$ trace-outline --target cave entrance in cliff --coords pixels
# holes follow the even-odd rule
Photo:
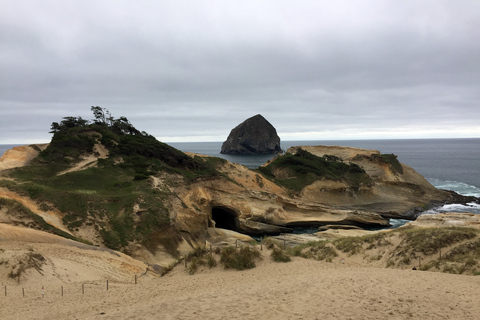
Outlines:
[[[218,228],[226,229],[230,230],[237,231],[238,229],[239,222],[237,213],[233,209],[221,206],[214,206],[212,209],[212,218],[215,222],[215,227]]]

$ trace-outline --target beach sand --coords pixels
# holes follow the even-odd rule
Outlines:
[[[1,319],[228,319],[448,319],[480,319],[480,276],[451,275],[433,272],[352,266],[348,264],[322,262],[297,258],[288,263],[273,262],[264,249],[264,259],[258,263],[256,268],[244,271],[224,270],[221,266],[211,269],[204,267],[192,276],[188,274],[183,264],[178,265],[169,273],[162,277],[139,278],[137,284],[132,280],[110,281],[108,292],[105,279],[64,283],[62,297],[60,283],[49,286],[46,280],[48,276],[38,277],[25,284],[9,284],[7,288],[8,294],[4,297],[4,288],[0,288],[0,301]],[[40,295],[44,285],[44,298]],[[84,283],[84,294],[82,294],[82,283]]]

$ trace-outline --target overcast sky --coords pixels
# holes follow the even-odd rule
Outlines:
[[[480,0],[311,1],[245,1],[104,1],[43,1],[0,0],[0,143],[21,143],[50,142],[50,123],[62,121],[62,117],[75,116],[92,119],[91,106],[105,107],[116,119],[124,115],[139,130],[148,132],[164,142],[189,141],[224,141],[232,128],[252,116],[260,113],[276,128],[281,140],[321,140],[340,139],[480,137]]]

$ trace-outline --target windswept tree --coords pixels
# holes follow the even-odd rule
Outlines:
[[[131,124],[127,118],[122,116],[118,119],[116,119],[112,120],[112,129],[117,133],[134,135],[138,135],[142,133],[138,130]]]
[[[83,127],[88,126],[93,124],[108,127],[117,134],[124,135],[142,135],[146,136],[149,135],[145,132],[141,132],[134,127],[127,118],[122,116],[118,119],[113,118],[110,113],[107,109],[97,106],[92,106],[91,109],[94,116],[94,120],[86,120],[81,117],[64,117],[60,123],[56,122],[52,122],[50,133],[54,133],[54,134],[63,130],[75,127]]]
[[[105,113],[105,109],[98,106],[91,106],[91,111],[93,112],[95,119],[95,124],[103,125],[107,125],[106,117]]]
[[[81,127],[85,126],[89,124],[89,120],[83,119],[83,118],[79,116],[80,117],[65,117],[61,118],[63,119],[60,123],[56,122],[52,122],[51,129],[50,133],[55,133],[61,131],[61,130],[76,127]]]

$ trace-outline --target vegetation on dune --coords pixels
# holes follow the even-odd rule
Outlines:
[[[217,262],[212,254],[207,252],[205,249],[200,248],[196,248],[195,250],[185,257],[185,263],[187,270],[187,272],[191,275],[195,274],[200,266],[208,266],[208,268],[212,268],[217,266]]]
[[[260,259],[260,252],[256,248],[252,248],[248,246],[245,246],[238,249],[231,247],[227,247],[221,250],[221,257],[220,261],[226,269],[231,269],[242,270],[254,268],[256,266],[255,261]]]
[[[283,241],[269,237],[262,240],[264,250],[269,250],[272,261],[279,262],[287,262],[292,261],[292,257],[299,257],[332,263],[336,262],[349,263],[348,260],[359,256],[366,266],[373,263],[376,267],[400,268],[436,271],[459,274],[480,275],[480,230],[462,227],[410,228],[406,227],[388,232],[382,232],[356,237],[345,237],[334,240],[320,240],[285,248]],[[217,248],[213,252],[202,249],[198,249],[186,257],[186,271],[191,274],[196,273],[200,266],[217,267],[217,261],[213,253],[220,255],[220,263],[226,268],[242,270],[256,267],[255,262],[262,257],[257,247],[245,246],[240,248],[231,247]]]
[[[295,256],[299,256],[304,258],[317,260],[320,261],[332,262],[334,258],[338,256],[338,254],[333,245],[328,241],[316,241],[310,242],[305,244],[296,246],[290,250],[291,254]]]
[[[297,192],[301,191],[304,187],[320,179],[326,179],[346,181],[354,187],[358,187],[363,184],[371,184],[371,179],[362,168],[357,165],[352,163],[348,164],[344,163],[342,159],[331,155],[325,155],[321,157],[316,156],[305,150],[300,149],[294,154],[288,153],[282,156],[276,157],[269,165],[257,168],[264,176],[271,179],[278,184]]]
[[[21,278],[29,269],[34,269],[43,276],[43,265],[46,264],[46,259],[39,253],[34,252],[31,248],[28,252],[18,255],[12,259],[8,260],[4,259],[0,260],[0,265],[4,264],[6,268],[10,268],[10,272],[8,273],[8,277],[14,279],[19,283]]]
[[[291,261],[291,257],[290,256],[286,251],[281,249],[277,247],[275,247],[272,249],[271,256],[273,261],[278,262],[289,262]]]
[[[431,228],[402,228],[389,232],[384,232],[358,237],[346,237],[331,241],[321,241],[308,243],[289,249],[291,255],[330,262],[342,253],[347,254],[347,257],[362,255],[367,263],[383,260],[386,267],[417,267],[421,270],[434,270],[444,272],[462,274],[476,274],[480,272],[480,230],[471,228],[441,227]],[[398,238],[399,245],[393,245],[395,238]]]
[[[83,242],[90,244],[90,243],[83,240],[75,237],[68,233],[55,227],[48,223],[40,216],[34,213],[28,208],[22,204],[12,199],[0,198],[0,209],[4,211],[7,215],[12,216],[17,223],[29,228],[47,232],[58,235],[65,238]]]
[[[60,123],[52,123],[51,132],[53,136],[50,145],[27,166],[11,170],[10,174],[16,181],[0,180],[0,185],[36,200],[46,211],[53,206],[65,214],[63,222],[70,230],[74,231],[81,227],[89,226],[95,228],[103,238],[104,244],[113,249],[122,249],[132,241],[138,241],[153,251],[160,243],[173,255],[177,254],[176,248],[179,238],[179,233],[171,224],[169,211],[165,205],[167,200],[172,194],[167,187],[161,189],[153,188],[151,177],[161,172],[175,174],[189,180],[214,177],[220,175],[215,169],[216,162],[192,158],[180,151],[157,140],[152,136],[135,128],[125,117],[113,118],[107,110],[99,107],[91,107],[95,119],[91,121],[76,117],[64,117]],[[108,156],[104,159],[99,159],[94,167],[59,175],[63,171],[80,161],[86,155],[94,153],[98,144],[108,149]]]

